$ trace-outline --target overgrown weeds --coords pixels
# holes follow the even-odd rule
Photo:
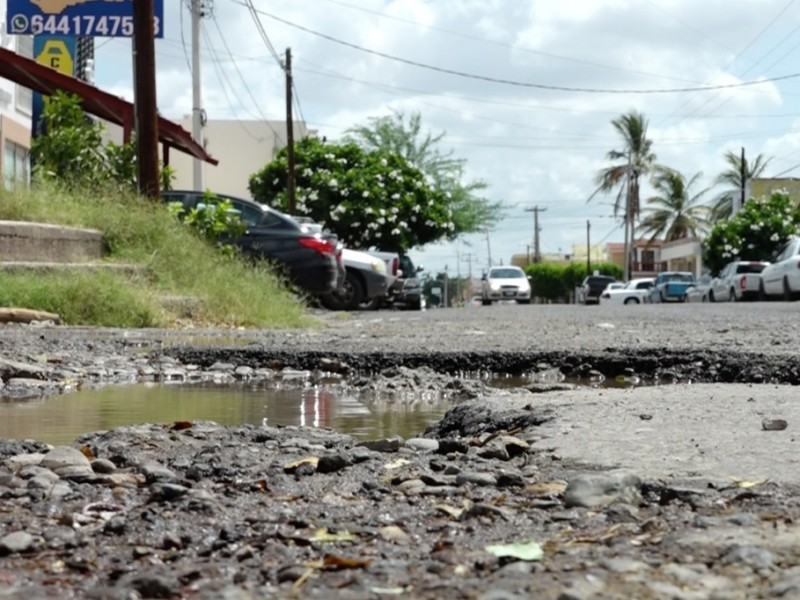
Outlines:
[[[144,275],[128,275],[96,269],[86,271],[6,273],[0,274],[0,306],[13,306],[57,312],[66,324],[128,327],[213,326],[286,328],[312,325],[316,322],[308,315],[304,301],[293,294],[283,280],[266,264],[255,265],[241,256],[227,256],[173,217],[164,204],[111,188],[107,190],[66,190],[54,185],[39,185],[30,190],[0,191],[0,219],[50,223],[95,229],[104,233],[108,249],[106,261],[138,265]],[[162,301],[166,297],[191,298],[191,318]]]

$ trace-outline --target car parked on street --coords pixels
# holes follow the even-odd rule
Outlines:
[[[417,275],[425,269],[421,266],[415,266],[412,260],[408,255],[391,252],[369,250],[369,254],[378,257],[386,263],[389,276],[394,278],[394,282],[390,286],[388,293],[382,305],[392,306],[414,310],[421,310],[424,306],[424,300],[422,294],[422,283]]]
[[[709,302],[709,294],[712,278],[708,275],[702,275],[695,283],[688,286],[685,291],[683,302],[692,303],[698,302],[703,303]]]
[[[800,291],[800,238],[791,238],[781,247],[772,260],[761,272],[761,281],[759,289],[759,298],[763,300],[777,298],[787,301],[796,300]]]
[[[606,288],[611,284],[617,282],[614,277],[603,275],[588,275],[583,281],[578,290],[577,298],[577,302],[583,304],[599,304],[601,295]]]
[[[236,247],[246,256],[270,261],[299,289],[312,296],[319,297],[332,293],[338,286],[340,264],[337,258],[337,238],[311,229],[308,224],[302,225],[284,213],[250,200],[224,195],[212,195],[212,199],[229,200],[236,214],[246,225],[245,233],[232,239],[220,239],[224,243],[228,243]],[[186,190],[168,190],[160,194],[165,203],[179,202],[186,212],[209,202],[209,196],[202,192]]]
[[[520,304],[529,304],[531,299],[531,286],[526,274],[520,267],[512,266],[497,266],[491,268],[482,276],[481,297],[483,306],[488,306],[497,301],[506,300],[514,300]]]
[[[610,284],[602,293],[600,297],[600,304],[622,304],[626,305],[646,303],[649,292],[654,284],[654,278],[638,278],[632,279],[621,287],[616,287],[615,284]]]
[[[342,251],[342,261],[346,273],[343,285],[329,294],[320,296],[320,303],[326,308],[333,310],[353,310],[374,308],[376,303],[386,298],[389,287],[395,279],[387,275],[384,261],[367,253],[354,250],[345,247]]]
[[[664,272],[657,275],[654,285],[650,290],[649,299],[650,303],[680,302],[684,302],[687,289],[692,285],[696,284],[696,280],[693,273],[686,271],[672,271],[670,272]]]
[[[762,261],[741,261],[737,260],[729,263],[721,270],[718,276],[711,280],[708,296],[708,301],[715,302],[754,300],[758,299],[761,281],[761,273],[769,263]]]

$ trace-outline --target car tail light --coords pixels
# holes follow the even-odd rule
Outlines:
[[[747,285],[746,284],[746,276],[743,275],[740,279],[740,287],[742,291],[746,290]]]
[[[391,273],[393,276],[397,276],[399,267],[399,258],[395,257],[392,261]]]
[[[313,237],[301,237],[299,240],[300,244],[305,247],[316,251],[322,254],[330,254],[335,255],[336,249],[334,245],[329,241]]]

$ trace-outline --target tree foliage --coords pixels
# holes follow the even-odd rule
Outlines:
[[[295,144],[296,201],[295,214],[311,217],[336,234],[347,245],[353,247],[371,247],[400,252],[445,238],[454,238],[456,231],[445,193],[431,186],[422,172],[398,154],[385,150],[366,151],[353,142],[336,144],[309,137]],[[283,148],[273,160],[250,178],[249,189],[255,200],[285,211],[289,210],[286,188],[287,152]]]
[[[501,218],[501,203],[489,201],[479,194],[488,187],[484,181],[465,181],[466,160],[454,157],[452,151],[444,153],[438,148],[445,136],[445,131],[433,136],[432,132],[423,133],[421,114],[415,111],[408,118],[402,113],[396,112],[389,116],[370,118],[367,125],[349,129],[344,140],[354,142],[368,152],[385,151],[400,155],[411,165],[423,172],[432,188],[444,194],[448,202],[447,206],[451,212],[454,225],[454,235],[483,231],[492,227]]]
[[[599,171],[594,179],[598,187],[592,196],[617,190],[614,207],[614,215],[629,213],[634,220],[640,211],[640,178],[650,173],[655,166],[656,156],[652,151],[652,141],[647,136],[648,121],[642,113],[632,110],[610,122],[623,141],[622,148],[609,151],[606,158],[616,163]]]
[[[752,161],[748,161],[747,158],[728,150],[724,157],[729,167],[717,176],[715,183],[726,187],[726,189],[717,195],[713,202],[711,217],[712,221],[719,221],[730,218],[733,208],[733,198],[739,196],[749,180],[759,177],[763,173],[772,158],[765,158],[761,153]]]
[[[44,133],[33,138],[31,145],[31,156],[34,179],[55,182],[70,188],[96,188],[102,186],[111,186],[133,190],[137,190],[137,161],[135,140],[121,145],[103,139],[104,127],[102,123],[89,118],[83,110],[80,97],[58,90],[51,96],[45,96],[42,118]],[[160,172],[162,189],[170,189],[175,172],[165,165]]]
[[[735,260],[769,260],[787,238],[800,232],[800,207],[784,192],[775,192],[768,198],[752,199],[746,202],[742,210],[728,220],[714,226],[705,241],[704,250],[704,263],[712,273],[717,273],[728,263]]]
[[[645,234],[651,234],[651,240],[663,236],[665,241],[669,241],[697,236],[707,229],[709,208],[701,201],[708,188],[693,194],[692,189],[701,176],[701,172],[696,174],[688,181],[680,172],[664,167],[660,167],[655,170],[651,183],[657,193],[647,199],[647,211],[639,229]]]

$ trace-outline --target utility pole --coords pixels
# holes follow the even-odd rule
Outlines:
[[[631,192],[631,174],[632,158],[630,152],[628,154],[628,164],[626,186],[626,194],[624,220],[624,254],[623,277],[624,281],[629,281],[630,277],[630,247],[629,234],[632,217],[631,213],[632,209]]]
[[[140,194],[152,198],[159,197],[158,132],[158,120],[156,90],[154,23],[154,7],[153,0],[141,0],[133,3],[135,68],[134,73],[134,86],[136,125],[137,165],[137,180]]]
[[[532,208],[525,209],[526,212],[533,212],[534,216],[534,263],[538,263],[541,262],[540,242],[540,238],[539,234],[541,230],[538,219],[539,213],[547,210],[546,208],[542,208],[535,206]]]
[[[587,275],[591,275],[591,253],[590,230],[590,220],[587,219],[587,224],[586,222],[587,230]]]
[[[492,260],[490,242],[489,232],[488,230],[485,232],[486,236],[487,252],[488,268],[491,268],[492,264]]]
[[[448,276],[448,268],[446,264],[444,268],[443,297],[443,304],[444,308],[448,308],[448,289],[449,285]]]
[[[203,145],[204,112],[202,108],[201,91],[200,33],[200,19],[209,15],[212,9],[212,0],[190,0],[191,25],[192,107],[192,136],[197,143]],[[193,186],[195,191],[203,191],[204,187],[203,180],[203,160],[195,157],[193,161]]]
[[[285,67],[286,85],[286,116],[287,138],[287,157],[288,161],[287,178],[287,192],[289,212],[290,216],[295,213],[296,201],[295,170],[294,142],[293,127],[292,100],[292,85],[291,49],[287,47],[286,52]]]

